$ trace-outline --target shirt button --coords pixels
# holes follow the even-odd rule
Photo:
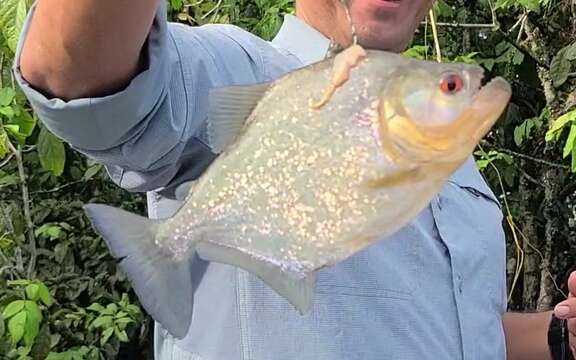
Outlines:
[[[463,291],[463,283],[461,275],[458,275],[457,278],[458,290],[461,295]]]

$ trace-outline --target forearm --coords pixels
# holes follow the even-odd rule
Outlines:
[[[107,94],[124,86],[139,70],[140,54],[153,20],[159,0],[39,0],[27,37],[22,49],[20,67],[23,77],[34,86],[49,94],[66,99]]]
[[[504,315],[503,322],[506,339],[508,360],[551,360],[547,340],[548,329],[551,318],[552,311],[539,313],[513,313],[509,312]]]

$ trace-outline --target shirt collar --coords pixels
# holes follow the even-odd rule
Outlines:
[[[276,36],[272,41],[274,45],[286,50],[297,57],[301,61],[303,65],[308,65],[323,60],[328,52],[330,45],[330,40],[321,33],[294,15],[286,15],[284,21],[280,30]]]

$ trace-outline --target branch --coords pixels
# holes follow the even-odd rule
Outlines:
[[[30,193],[33,194],[45,194],[57,192],[61,191],[71,186],[81,183],[86,183],[91,181],[95,179],[87,179],[89,180],[81,179],[83,180],[78,180],[67,183],[48,190],[44,190],[34,191]]]
[[[472,28],[489,29],[493,29],[497,28],[497,24],[479,23],[459,23],[455,22],[451,23],[443,22],[437,22],[436,25],[438,27],[462,28]],[[427,23],[422,21],[421,25],[425,25]]]
[[[34,230],[34,226],[31,215],[31,202],[29,196],[29,192],[26,180],[26,175],[24,167],[20,144],[17,149],[10,141],[8,141],[9,148],[15,156],[17,163],[22,192],[22,198],[24,206],[24,214],[27,227],[27,236],[30,248],[30,260],[27,272],[27,278],[31,279],[33,276],[35,271],[37,254]]]
[[[1,162],[0,163],[0,169],[6,165],[11,161],[14,156],[14,153],[10,153],[6,159]]]
[[[488,141],[482,140],[481,144],[486,146],[498,151],[515,157],[534,162],[549,166],[566,170],[571,170],[570,166],[552,162],[542,159],[534,157],[503,148],[498,147],[489,143]]]
[[[529,181],[534,184],[543,188],[547,187],[542,183],[537,180],[526,172],[522,167],[517,165],[516,163],[513,163],[513,166]]]

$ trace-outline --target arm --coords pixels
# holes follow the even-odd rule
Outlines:
[[[539,313],[513,313],[509,312],[504,315],[503,322],[506,339],[507,351],[507,360],[551,360],[547,339],[548,330],[551,318],[552,311]]]
[[[112,93],[126,85],[129,81],[140,69],[140,54],[157,8],[158,0],[125,0],[121,1],[109,0],[39,0],[21,53],[20,66],[23,77],[35,87],[52,96],[68,99]]]
[[[92,94],[83,96],[75,92],[80,86],[76,82],[83,82],[81,71],[75,70],[76,61],[65,64],[61,69],[57,62],[35,67],[36,76],[23,68],[24,55],[39,9],[35,6],[31,11],[23,30],[15,60],[15,78],[45,126],[77,150],[105,165],[114,182],[129,191],[150,191],[165,187],[173,187],[184,181],[192,180],[199,176],[214,157],[205,142],[208,95],[210,88],[229,85],[256,83],[271,79],[267,64],[283,64],[286,60],[267,43],[236,27],[219,25],[193,28],[187,26],[166,23],[166,1],[154,0],[158,7],[146,36],[146,44],[139,53],[145,65],[126,80],[119,80],[122,76],[104,86],[99,85],[86,92]],[[47,93],[38,82],[31,78],[50,79],[59,85],[72,100]],[[114,55],[110,67],[119,66]],[[120,35],[107,33],[109,40]],[[115,91],[114,81],[118,84],[126,82]],[[58,87],[50,86],[49,91],[58,92]],[[56,48],[67,48],[72,45],[62,46],[56,44]],[[101,59],[103,67],[108,67],[105,60]],[[91,67],[85,58],[84,66]],[[82,53],[80,48],[74,50]]]

